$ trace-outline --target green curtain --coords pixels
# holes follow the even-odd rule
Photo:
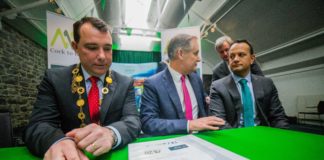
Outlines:
[[[161,52],[151,51],[146,51],[148,52],[142,51],[133,51],[117,50],[113,50],[113,62],[122,63],[143,63],[156,62],[160,62],[161,60]]]

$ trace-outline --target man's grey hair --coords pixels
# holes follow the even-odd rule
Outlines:
[[[171,39],[167,48],[168,54],[169,59],[173,61],[176,56],[176,52],[177,54],[178,49],[181,49],[188,52],[189,51],[192,49],[191,43],[190,43],[192,39],[197,39],[197,37],[195,36],[190,35],[186,34],[179,34],[177,35]]]
[[[223,45],[224,42],[227,42],[230,46],[233,42],[233,40],[228,36],[223,36],[219,38],[215,41],[215,48],[218,48]]]

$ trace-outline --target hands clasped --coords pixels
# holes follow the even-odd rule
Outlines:
[[[87,160],[87,158],[82,151],[83,149],[91,153],[96,156],[100,155],[107,152],[111,150],[114,141],[113,137],[112,132],[109,128],[103,127],[96,124],[90,124],[83,128],[75,129],[65,134],[67,137],[71,137],[73,139],[65,139],[58,142],[51,146],[46,153],[44,159],[61,159],[66,160],[64,159]]]

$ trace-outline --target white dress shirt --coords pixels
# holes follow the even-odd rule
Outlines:
[[[179,97],[181,104],[182,110],[185,114],[185,107],[184,96],[182,88],[181,79],[182,74],[179,73],[169,66],[168,67],[168,68],[171,74],[171,76],[175,85]],[[192,107],[193,120],[198,118],[198,105],[196,97],[191,84],[189,80],[187,74],[185,80],[186,86],[187,88],[190,96]],[[189,133],[189,123],[187,123],[187,130]]]

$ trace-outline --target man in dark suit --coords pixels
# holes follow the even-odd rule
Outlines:
[[[233,41],[230,37],[226,36],[225,36],[218,38],[215,43],[215,49],[219,54],[220,58],[221,56],[222,61],[215,65],[215,66],[212,71],[213,71],[212,77],[212,81],[214,81],[222,78],[230,74],[230,70],[228,66],[228,51],[230,47],[230,46],[233,42]],[[263,76],[263,73],[255,60],[251,65],[251,70],[252,74]]]
[[[44,159],[85,159],[86,157],[82,151],[85,150],[97,156],[110,151],[113,148],[119,148],[126,145],[137,137],[140,131],[140,122],[138,113],[135,106],[135,100],[133,86],[133,80],[116,72],[109,69],[112,62],[112,37],[107,25],[102,21],[96,18],[89,17],[85,17],[73,24],[74,34],[74,40],[72,46],[80,58],[80,64],[57,69],[49,69],[46,73],[38,89],[39,91],[29,124],[26,129],[24,139],[29,150],[34,154],[38,156],[45,156]]]
[[[219,80],[213,82],[211,86],[210,95],[211,99],[210,110],[212,114],[225,120],[225,124],[224,128],[232,128],[253,126],[258,125],[262,125],[283,128],[287,128],[288,126],[287,119],[285,113],[278,96],[277,90],[271,79],[261,76],[251,74],[250,68],[255,58],[252,47],[248,41],[243,40],[241,41],[237,41],[232,44],[229,51],[229,63],[232,73],[229,75]]]
[[[144,91],[142,97],[142,102],[140,110],[140,114],[142,125],[142,129],[146,134],[155,135],[182,134],[205,130],[217,130],[219,125],[223,125],[224,121],[214,116],[207,117],[208,113],[204,99],[204,93],[201,79],[195,72],[197,64],[200,61],[198,41],[197,37],[192,36],[185,34],[180,34],[171,39],[168,48],[168,56],[170,61],[168,68],[149,78],[144,83]]]

